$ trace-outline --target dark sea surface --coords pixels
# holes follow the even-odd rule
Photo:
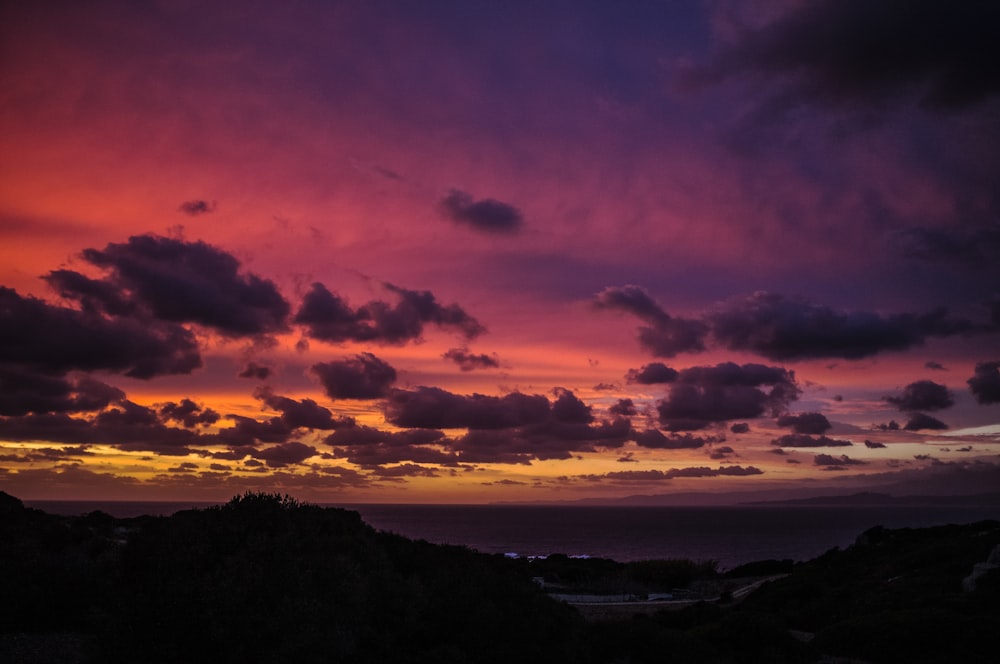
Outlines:
[[[657,507],[409,505],[343,505],[359,512],[365,521],[377,529],[436,543],[464,545],[482,552],[539,556],[560,553],[573,556],[607,557],[620,561],[671,558],[717,561],[722,571],[747,562],[768,559],[809,560],[832,548],[850,546],[861,532],[879,524],[889,528],[920,527],[1000,518],[1000,507],[938,506],[883,506],[843,507],[799,506]],[[205,507],[214,503],[24,501],[26,505],[57,514],[76,515],[99,509],[115,516],[167,515],[182,509]]]

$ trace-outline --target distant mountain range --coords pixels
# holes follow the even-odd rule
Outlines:
[[[849,495],[820,496],[808,498],[761,501],[751,501],[742,504],[764,506],[768,505],[839,506],[881,506],[896,505],[905,506],[909,505],[960,506],[983,506],[1000,505],[1000,492],[965,495],[932,496],[924,495],[895,496],[883,493],[863,492]]]

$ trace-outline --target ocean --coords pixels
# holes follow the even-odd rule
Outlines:
[[[792,506],[630,507],[492,505],[331,505],[357,511],[374,528],[436,543],[463,545],[482,552],[535,557],[558,553],[574,556],[606,557],[623,562],[650,559],[686,559],[717,562],[721,571],[756,560],[775,559],[809,560],[832,548],[850,546],[864,530],[879,525],[890,528],[919,527],[993,519],[1000,520],[1000,506],[875,506],[853,507]],[[213,503],[25,501],[26,505],[57,514],[76,515],[99,509],[118,517],[171,514],[177,510],[208,506]]]

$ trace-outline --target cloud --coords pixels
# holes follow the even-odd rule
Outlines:
[[[299,442],[289,442],[262,449],[251,451],[251,457],[264,461],[269,468],[282,468],[287,466],[300,464],[307,459],[319,454],[317,449]]]
[[[247,378],[259,380],[266,380],[272,375],[272,371],[269,367],[261,365],[251,361],[247,363],[241,371],[237,375],[241,378]]]
[[[497,355],[477,354],[470,353],[467,348],[451,348],[442,357],[456,363],[462,371],[466,372],[478,369],[486,369],[499,368],[500,364]]]
[[[472,196],[464,191],[453,189],[440,203],[443,213],[452,220],[458,223],[467,225],[477,230],[494,234],[514,234],[521,230],[524,221],[521,211],[515,207],[503,202],[492,199],[474,200]]]
[[[111,272],[102,282],[118,289],[122,299],[149,310],[156,319],[177,323],[194,323],[231,337],[263,335],[286,331],[290,307],[273,282],[251,273],[240,274],[240,262],[229,253],[200,241],[192,242],[152,235],[131,236],[126,244],[110,243],[103,250],[87,249],[81,253],[88,262]],[[60,278],[59,282],[63,296],[75,297],[78,292],[71,289],[66,278]],[[90,289],[78,294],[83,300],[92,296]]]
[[[707,467],[695,467],[673,468],[663,471],[654,469],[650,470],[615,471],[599,475],[593,475],[583,476],[587,479],[625,481],[657,481],[670,480],[676,478],[693,478],[727,476],[747,476],[763,474],[763,471],[753,466],[721,466],[715,469]]]
[[[778,418],[777,422],[778,426],[785,427],[791,427],[795,433],[802,434],[822,434],[830,429],[832,426],[827,418],[820,413],[813,412],[793,415],[792,414],[784,415]]]
[[[848,457],[847,455],[841,455],[840,457],[836,457],[826,454],[819,454],[814,457],[814,465],[831,466],[836,466],[836,467],[852,465],[865,465],[866,462]]]
[[[125,393],[119,389],[88,377],[83,377],[72,380],[38,373],[14,367],[0,366],[0,415],[17,416],[33,413],[73,413],[102,410],[109,405],[125,400]]]
[[[180,211],[189,216],[197,216],[214,212],[216,208],[215,200],[210,202],[199,199],[184,201],[179,207]]]
[[[698,449],[707,443],[718,442],[721,440],[713,437],[697,437],[689,433],[681,434],[672,433],[668,437],[655,428],[639,432],[633,432],[632,438],[638,446],[653,449]]]
[[[281,413],[281,420],[290,429],[304,428],[316,430],[331,430],[340,427],[348,427],[353,426],[354,422],[353,418],[336,418],[330,410],[317,404],[314,400],[306,398],[299,400],[277,395],[269,388],[260,388],[255,392],[254,396],[262,401],[269,407]]]
[[[327,394],[333,399],[372,399],[386,396],[397,377],[395,369],[389,364],[372,354],[366,352],[349,359],[314,364],[311,370],[319,379]]]
[[[43,441],[75,445],[111,445],[120,449],[134,451],[147,451],[169,456],[185,456],[194,452],[192,446],[213,445],[219,442],[215,435],[198,433],[187,429],[165,426],[156,410],[124,400],[114,406],[88,418],[71,416],[65,413],[46,413],[0,418],[0,440],[11,441]]]
[[[516,392],[499,397],[474,394],[467,396],[459,395],[434,387],[418,387],[412,390],[392,390],[385,402],[384,409],[386,420],[399,427],[440,429],[455,428],[486,429],[498,429],[511,428],[543,422],[550,417],[551,406],[548,399],[541,395],[528,395]]]
[[[744,423],[735,423],[730,427],[730,431],[735,434],[742,434],[750,432],[750,427],[748,423],[742,422]]]
[[[352,463],[367,467],[407,461],[419,463],[432,463],[449,466],[457,466],[459,459],[456,453],[443,451],[429,445],[441,446],[449,443],[441,431],[426,429],[414,429],[392,432],[385,431],[362,425],[357,425],[338,429],[324,440],[325,444],[332,446],[336,457],[345,458]]]
[[[26,449],[20,454],[10,454],[0,455],[0,462],[11,463],[61,462],[72,461],[80,461],[79,457],[88,456],[95,456],[94,452],[89,451],[89,445],[81,445],[73,447],[64,447],[60,449],[52,448],[36,448]]]
[[[1000,74],[992,64],[1000,59],[1000,10],[991,2],[950,3],[944,0],[878,0],[870,2],[842,2],[838,0],[823,0],[794,5],[789,13],[758,29],[744,31],[739,38],[718,53],[711,64],[691,73],[690,82],[704,84],[749,72],[780,80],[787,88],[783,98],[795,98],[828,104],[854,104],[877,105],[894,98],[915,94],[926,107],[943,110],[959,110],[982,102],[1000,93]]]
[[[864,442],[865,446],[870,449],[875,449],[884,448],[887,446],[880,442],[872,441],[866,439]]]
[[[705,350],[704,340],[708,330],[705,324],[699,321],[672,317],[661,308],[643,288],[633,285],[628,285],[621,287],[607,287],[595,296],[594,304],[598,309],[617,310],[633,314],[648,324],[639,328],[639,344],[657,357],[673,357],[684,352],[700,352]]]
[[[796,447],[800,448],[853,446],[851,441],[840,439],[833,439],[826,436],[821,436],[815,437],[805,434],[794,433],[796,434],[788,434],[771,441],[771,444],[782,447]]]
[[[119,372],[131,377],[145,379],[168,374],[187,374],[200,367],[202,363],[196,339],[190,331],[178,325],[150,319],[107,317],[98,313],[55,306],[33,297],[21,297],[15,290],[0,286],[0,364],[10,367],[21,367],[49,374],[62,374],[75,370],[89,371],[100,370]]]
[[[433,324],[446,329],[456,330],[469,340],[485,332],[485,328],[456,304],[442,306],[431,292],[408,290],[386,283],[384,287],[398,298],[394,306],[376,299],[354,309],[342,298],[318,282],[311,285],[293,319],[294,323],[303,326],[308,337],[330,343],[341,343],[351,341],[401,345],[421,338],[425,324]]]
[[[791,402],[797,399],[799,392],[793,373],[779,367],[770,367],[758,364],[737,365],[731,362],[710,366],[696,366],[681,371],[677,380],[671,387],[668,397],[657,404],[660,423],[670,431],[690,431],[702,429],[720,422],[758,417],[768,412],[775,416],[783,412]]]
[[[967,382],[978,403],[984,404],[1000,403],[1000,361],[992,361],[990,362],[980,362],[976,364],[973,376]]]
[[[423,477],[438,477],[440,473],[435,469],[411,463],[396,466],[386,467],[377,467],[372,470],[372,474],[377,477],[384,478]]]
[[[903,429],[907,431],[936,430],[943,430],[948,429],[947,425],[941,421],[931,416],[919,412],[913,414],[904,426]]]
[[[638,411],[632,399],[626,398],[621,398],[608,409],[611,415],[626,417],[637,415]]]
[[[845,312],[774,293],[758,292],[745,298],[733,299],[716,306],[698,319],[671,318],[641,287],[630,285],[622,287],[609,287],[598,293],[594,301],[596,308],[624,311],[632,314],[649,324],[639,328],[639,343],[654,356],[673,357],[680,353],[705,351],[707,340],[733,351],[749,351],[771,360],[782,361],[827,358],[860,359],[888,351],[902,351],[922,344],[931,337],[946,337],[987,330],[966,320],[952,318],[943,307],[926,313],[902,313],[885,316],[869,312]],[[647,365],[652,376],[668,378],[670,374],[653,365]],[[628,377],[637,381],[644,373],[630,371]]]
[[[712,311],[706,318],[717,341],[730,350],[754,352],[769,359],[782,361],[827,358],[860,359],[886,351],[900,351],[922,344],[930,337],[946,337],[972,331],[975,327],[967,321],[950,318],[944,308],[924,314],[905,313],[886,316],[868,312],[848,313],[771,293],[758,292],[741,300],[731,300]]]
[[[929,361],[925,363],[924,367],[930,370],[941,371],[947,371],[946,367],[940,363],[935,361]]]
[[[188,428],[213,424],[219,420],[220,416],[215,410],[201,406],[188,398],[184,398],[179,403],[167,402],[159,406],[159,416],[165,420],[178,422]]]
[[[590,407],[568,390],[557,388],[557,398],[552,405],[552,415],[556,421],[562,422],[591,423],[594,419]]]
[[[641,367],[641,369],[630,369],[626,375],[626,379],[629,383],[646,384],[656,384],[671,383],[675,381],[679,375],[678,371],[659,362],[652,362]]]
[[[954,405],[954,399],[951,393],[945,385],[935,383],[929,380],[921,380],[909,384],[905,387],[902,394],[898,396],[884,396],[885,401],[894,405],[901,411],[907,412],[922,411],[933,411],[947,409]]]
[[[566,459],[579,452],[593,452],[597,447],[610,448],[620,447],[631,434],[631,425],[628,419],[621,417],[596,422],[591,408],[568,390],[556,389],[557,397],[553,403],[541,395],[530,395],[514,392],[499,397],[476,394],[457,395],[435,387],[419,387],[412,390],[393,390],[383,403],[386,420],[397,427],[433,429],[468,429],[464,435],[436,442],[443,448],[457,454],[462,463],[506,463],[527,464],[536,459]]]

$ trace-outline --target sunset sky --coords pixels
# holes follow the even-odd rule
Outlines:
[[[904,482],[909,492],[975,491],[1000,481],[1000,50],[1000,5],[990,2],[863,1],[643,2],[196,2],[5,2],[0,23],[0,489],[26,499],[222,500],[246,490],[277,491],[315,502],[480,503],[772,489],[858,490]]]

